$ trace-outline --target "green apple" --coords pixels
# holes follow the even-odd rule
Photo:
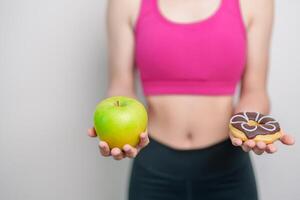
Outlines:
[[[139,138],[140,134],[146,130],[148,121],[148,117],[147,112],[143,104],[135,99],[123,96],[112,96],[101,101],[96,107],[94,114],[94,125],[98,138],[103,141],[107,142],[110,148],[118,147],[122,149],[125,144],[129,144],[135,148],[139,142]]]

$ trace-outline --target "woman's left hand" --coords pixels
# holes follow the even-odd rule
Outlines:
[[[258,155],[264,154],[262,153],[266,152],[270,154],[275,153],[277,150],[277,148],[274,143],[268,144],[265,143],[260,141],[258,142],[253,141],[255,140],[249,140],[244,142],[240,139],[235,137],[231,134],[230,133],[230,138],[233,145],[235,146],[239,146],[246,152],[252,151]],[[287,145],[293,145],[295,142],[294,138],[290,135],[289,135],[284,132],[281,138],[279,139],[282,144]]]

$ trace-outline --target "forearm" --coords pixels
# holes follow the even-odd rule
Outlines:
[[[119,96],[125,96],[130,97],[136,99],[138,98],[135,92],[130,90],[120,88],[118,89],[108,89],[106,93],[106,97]]]
[[[136,91],[136,88],[134,80],[135,80],[133,75],[129,74],[128,77],[123,77],[115,75],[114,77],[112,74],[109,80],[108,85],[106,92],[106,96],[108,97],[115,96],[125,96],[137,99],[138,98],[135,91]]]
[[[251,92],[253,93],[248,93],[241,95],[239,100],[236,106],[235,105],[234,113],[245,111],[254,111],[259,112],[263,114],[269,114],[270,110],[270,102],[269,97],[266,92]]]

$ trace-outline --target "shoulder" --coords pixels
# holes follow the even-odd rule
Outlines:
[[[108,0],[107,3],[107,9],[108,15],[111,15],[118,16],[124,20],[125,20],[130,23],[130,25],[134,23],[137,16],[139,12],[140,5],[142,1],[143,0]]]
[[[264,21],[266,19],[272,19],[274,10],[274,0],[239,0],[244,17],[244,18],[248,25],[255,21],[260,20]]]

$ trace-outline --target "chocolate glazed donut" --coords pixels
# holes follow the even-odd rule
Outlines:
[[[231,117],[229,126],[232,133],[234,133],[233,135],[240,138],[244,140],[257,138],[259,135],[259,139],[263,141],[266,139],[266,142],[269,143],[277,139],[281,136],[281,129],[279,124],[275,119],[268,115],[264,115],[258,112],[241,112],[237,113]],[[243,134],[247,137],[238,137],[242,135],[240,134]]]

